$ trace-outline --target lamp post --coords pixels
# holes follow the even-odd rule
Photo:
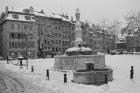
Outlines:
[[[28,70],[28,33],[25,33],[25,38],[26,36],[25,40],[26,44],[26,65]]]

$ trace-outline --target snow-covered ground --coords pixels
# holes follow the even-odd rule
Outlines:
[[[106,65],[110,66],[113,70],[113,74],[114,80],[108,83],[100,86],[88,85],[73,83],[71,81],[73,77],[72,71],[65,72],[59,71],[57,71],[53,69],[54,65],[54,58],[40,59],[29,60],[29,69],[25,69],[27,68],[25,67],[22,69],[19,68],[21,67],[11,64],[6,64],[6,61],[4,61],[0,62],[0,63],[4,64],[4,67],[9,70],[17,73],[20,77],[25,79],[29,82],[38,87],[39,92],[37,93],[139,93],[140,89],[140,55],[107,55],[106,58]],[[130,70],[130,66],[133,65],[134,67],[134,79],[132,80],[129,79]],[[67,73],[68,81],[67,85],[63,83],[63,78],[64,73]],[[46,69],[49,69],[50,71],[50,80],[46,80]],[[31,72],[31,66],[34,66],[34,72]],[[17,63],[17,61],[12,62],[15,63]]]

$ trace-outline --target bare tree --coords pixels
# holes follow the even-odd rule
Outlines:
[[[127,23],[127,29],[133,29],[131,30],[132,32],[138,27],[140,27],[140,11],[132,11],[130,12],[124,17]]]
[[[113,20],[108,27],[108,30],[113,33],[115,34],[113,35],[118,35],[120,33],[121,27],[122,22],[120,21],[118,20],[120,19],[115,18],[117,19],[113,19]]]
[[[105,18],[101,19],[101,20],[98,24],[102,29],[106,29],[108,26],[109,20],[107,19],[103,19]]]
[[[114,35],[118,35],[119,32],[121,27],[121,21],[118,20],[120,19],[115,18],[117,19],[113,19],[113,21],[111,21],[107,19],[102,19],[100,23],[99,22],[99,26],[102,28],[100,29],[104,29],[114,34]]]

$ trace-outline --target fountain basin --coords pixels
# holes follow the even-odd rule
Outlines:
[[[104,69],[105,67],[105,55],[78,55],[72,56],[58,55],[60,56],[55,56],[55,62],[54,67],[55,69],[66,70],[79,70],[86,69],[86,65],[85,62],[94,62],[94,68],[97,69]]]
[[[92,71],[82,70],[80,70],[73,72],[73,82],[78,83],[85,84],[89,84],[87,85],[91,84],[95,84],[100,85],[105,83],[105,73],[107,76],[107,81],[112,81],[113,79],[113,70],[109,68],[107,69],[96,69]]]

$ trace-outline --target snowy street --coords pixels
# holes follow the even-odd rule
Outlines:
[[[24,93],[94,93],[92,92],[97,93],[139,93],[140,89],[140,79],[139,81],[140,75],[140,56],[138,55],[107,55],[106,58],[106,65],[107,65],[113,69],[113,81],[112,81],[105,85],[105,84],[100,86],[90,85],[88,85],[73,83],[70,81],[74,78],[73,77],[72,71],[66,71],[68,72],[54,70],[54,60],[53,58],[41,59],[37,59],[29,60],[29,69],[28,69],[25,67],[24,66],[21,70],[20,67],[12,64],[7,64],[7,62],[5,61],[0,61],[0,69],[2,68],[7,69],[3,71],[6,72],[12,72],[12,74],[11,75],[16,77],[17,78],[23,83],[25,87],[28,91]],[[130,72],[130,66],[134,66],[134,79],[130,80],[130,76],[129,78]],[[66,83],[65,85],[63,80],[64,76],[64,73],[67,73],[68,81],[67,85]],[[46,70],[49,69],[50,75],[50,80],[46,80]],[[31,66],[34,66],[34,72],[31,72]],[[17,63],[17,61],[12,61],[12,63]],[[26,63],[26,60],[25,62],[22,63]]]

